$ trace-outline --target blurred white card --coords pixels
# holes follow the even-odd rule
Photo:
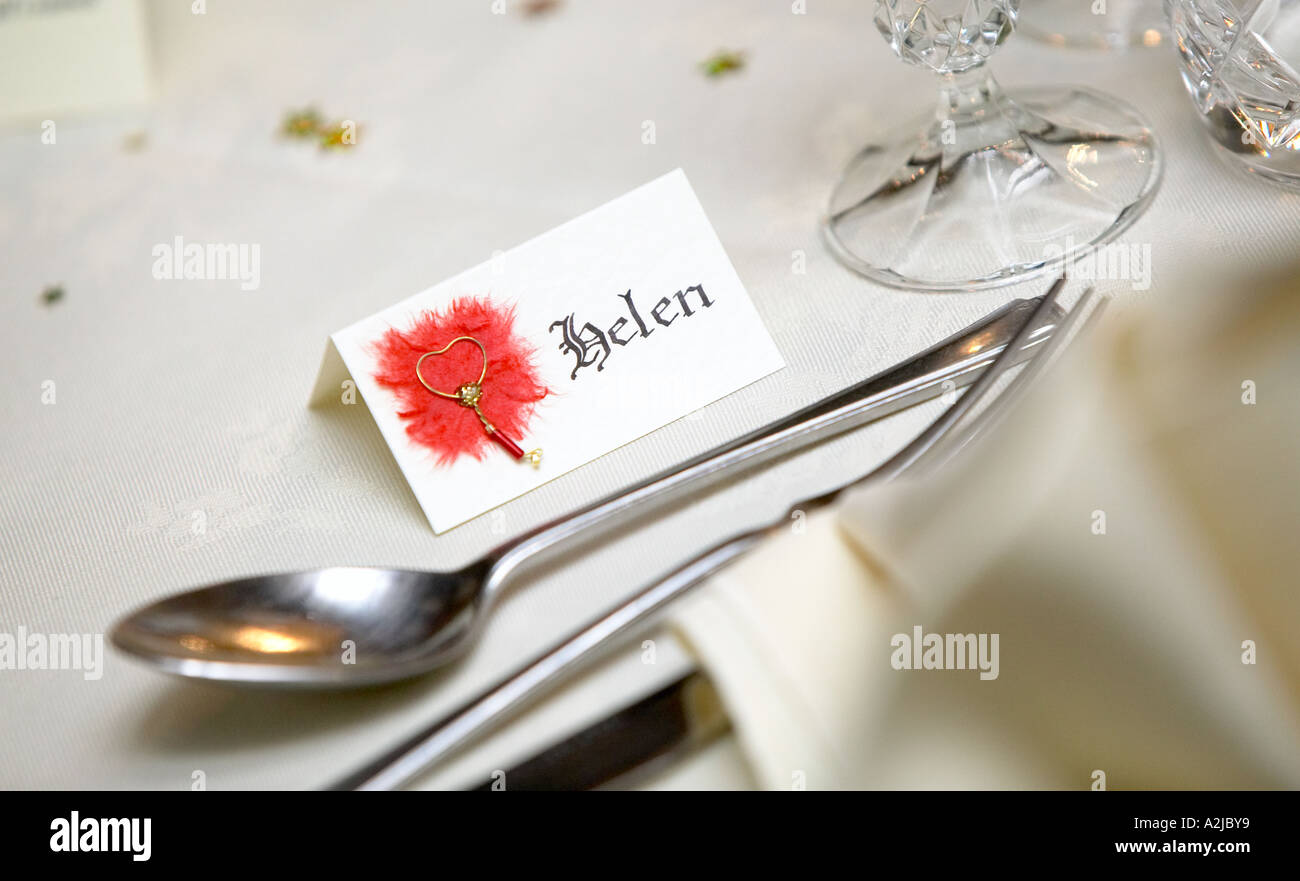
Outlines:
[[[63,114],[114,109],[143,102],[149,96],[148,55],[142,9],[138,0],[0,0],[0,120],[46,119],[57,123]]]
[[[679,169],[470,270],[332,335],[313,402],[338,401],[346,380],[353,379],[435,532],[443,532],[783,368],[783,360],[728,258],[684,174]],[[555,392],[540,403],[520,444],[545,450],[539,470],[520,464],[495,446],[481,461],[464,455],[449,465],[437,465],[432,454],[408,438],[395,395],[376,384],[373,345],[389,327],[407,328],[421,310],[442,308],[464,295],[487,296],[493,303],[515,307],[515,330],[535,348],[541,381]],[[430,406],[458,406],[430,396]]]

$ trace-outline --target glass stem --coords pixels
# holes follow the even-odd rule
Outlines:
[[[1001,89],[984,63],[963,71],[939,74],[940,83],[938,105],[936,109],[936,117],[941,123],[950,121],[959,128],[979,121],[985,117],[990,108],[998,104],[1002,96]]]

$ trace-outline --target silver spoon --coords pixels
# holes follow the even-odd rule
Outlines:
[[[646,510],[646,501],[662,502],[711,478],[732,474],[734,466],[755,466],[970,383],[1007,347],[1041,302],[1042,298],[1012,302],[911,359],[799,411],[505,543],[460,570],[444,572],[342,567],[233,580],[182,593],[136,610],[116,624],[110,636],[115,647],[163,671],[194,678],[280,686],[349,687],[389,682],[421,674],[454,660],[468,650],[508,581],[527,563],[533,564],[566,540],[595,534]],[[1018,362],[1051,336],[1062,312],[1056,306],[1012,356]]]

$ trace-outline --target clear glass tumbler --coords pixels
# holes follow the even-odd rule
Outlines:
[[[1213,141],[1241,168],[1300,189],[1300,68],[1300,0],[1166,0],[1165,4],[1176,39],[1184,83]]]

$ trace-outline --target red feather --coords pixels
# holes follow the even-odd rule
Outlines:
[[[487,355],[487,369],[480,406],[485,416],[503,435],[522,442],[537,404],[552,391],[541,383],[534,361],[536,350],[513,332],[514,308],[497,306],[482,298],[464,297],[455,300],[443,311],[427,310],[417,315],[408,329],[389,328],[372,346],[377,365],[374,380],[397,397],[400,416],[412,441],[432,451],[439,466],[449,464],[464,453],[481,460],[491,444],[494,454],[501,452],[490,441],[474,410],[435,395],[423,386],[415,374],[417,360],[425,353],[443,348],[457,336],[472,336],[484,345]],[[461,384],[477,380],[484,360],[477,346],[460,342],[443,354],[426,359],[421,367],[423,378],[434,388],[454,394]]]

